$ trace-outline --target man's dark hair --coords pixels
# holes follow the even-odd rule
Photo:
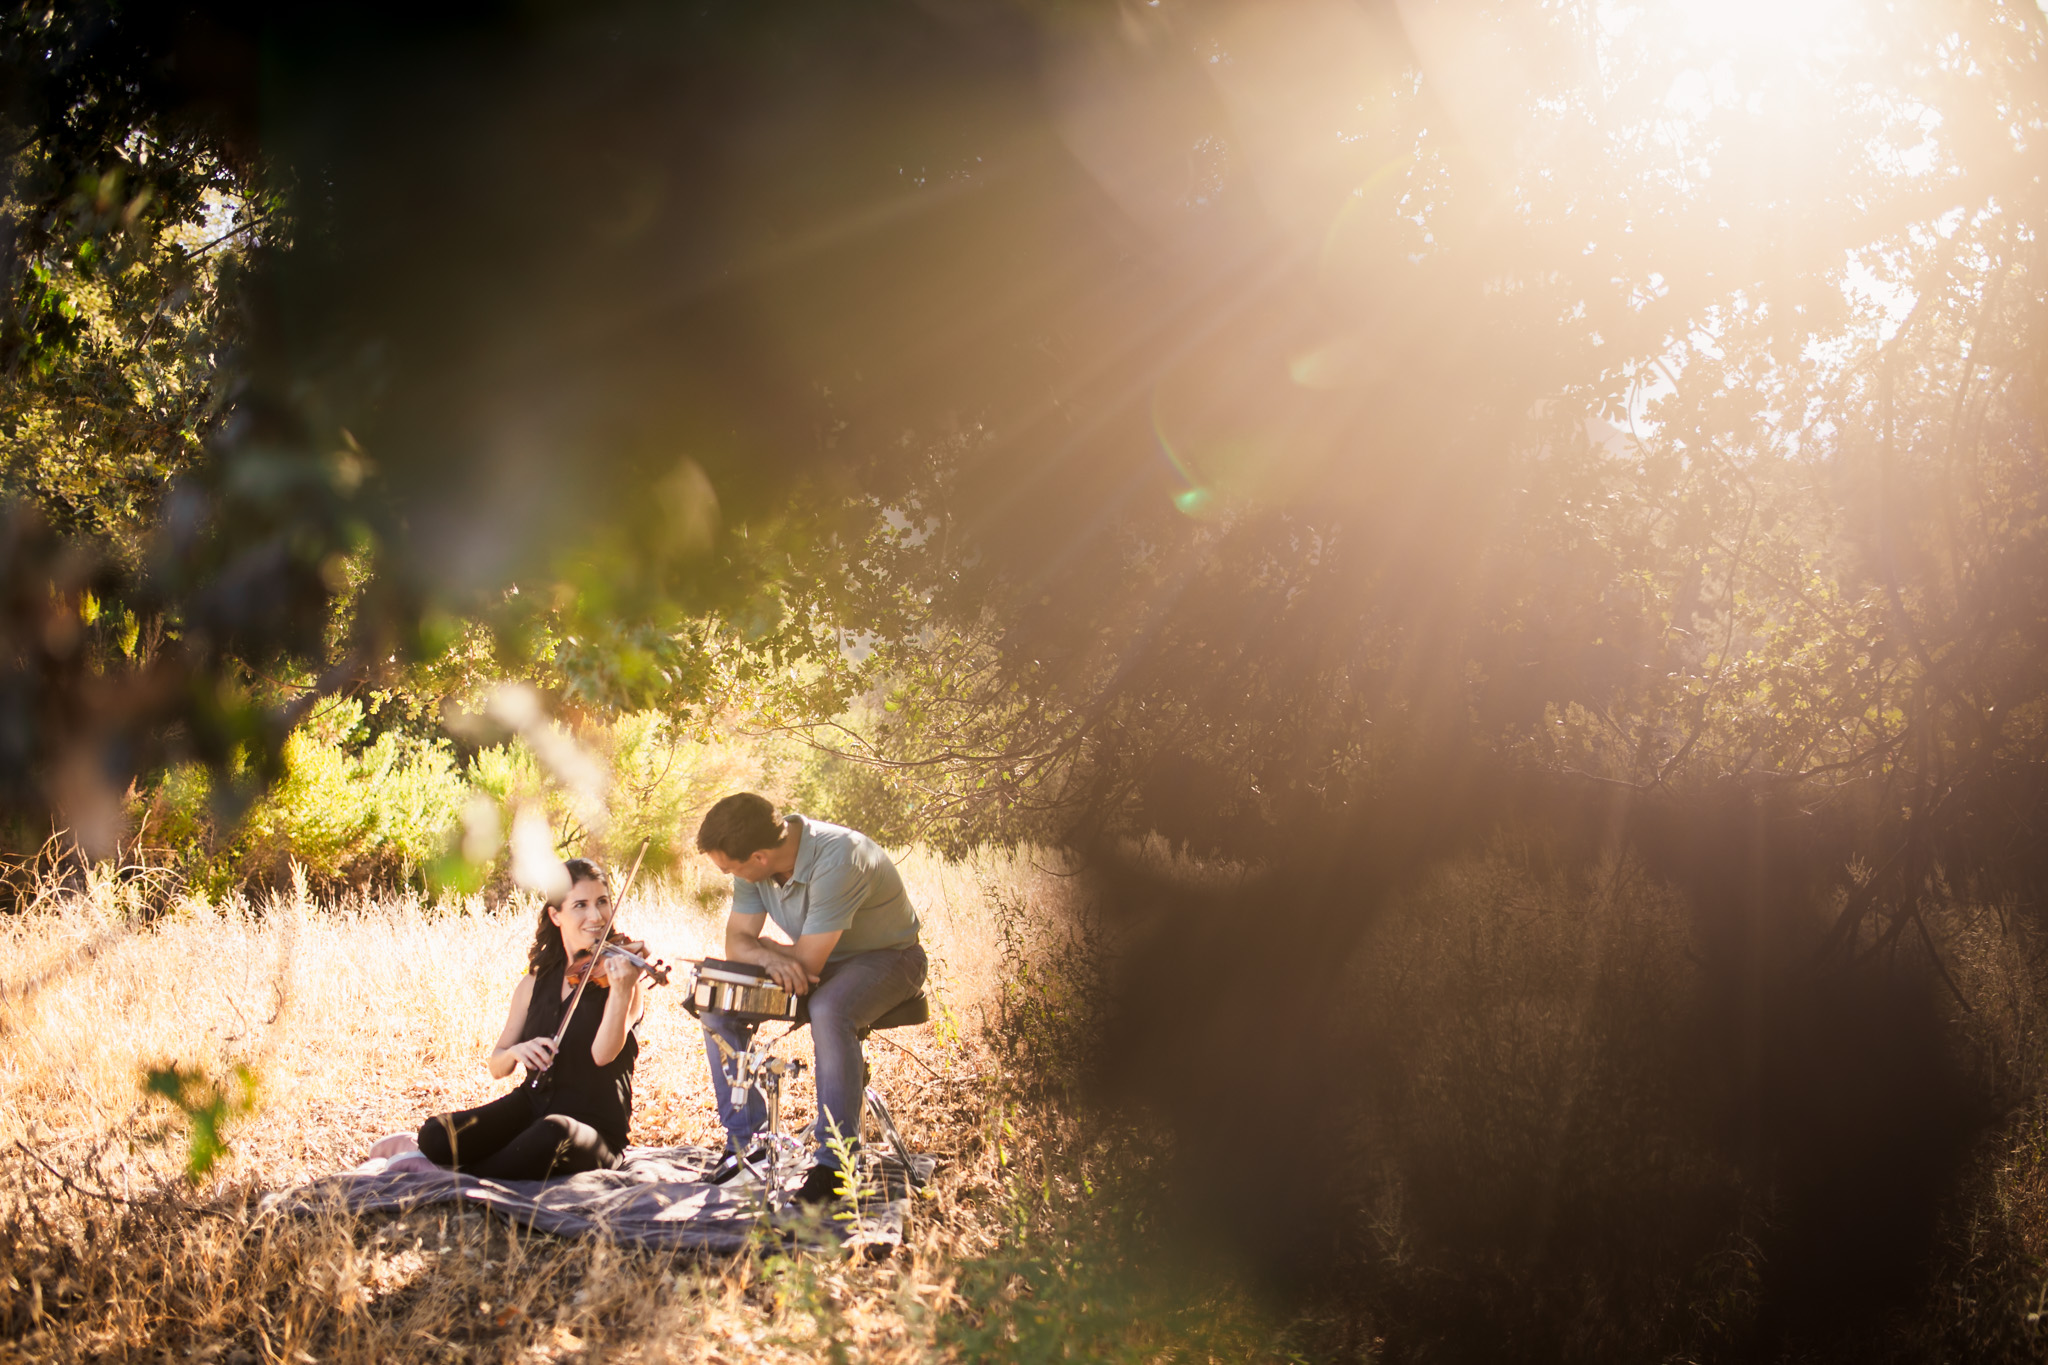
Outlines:
[[[774,808],[766,798],[752,792],[740,792],[721,799],[707,813],[697,834],[697,846],[702,853],[718,852],[731,859],[742,860],[759,850],[777,845],[784,836],[784,825],[775,817]]]

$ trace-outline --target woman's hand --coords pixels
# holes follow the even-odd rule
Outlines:
[[[632,990],[643,976],[643,969],[636,964],[613,954],[605,964],[605,974],[610,987],[616,990]],[[615,945],[643,958],[647,956],[646,943],[636,940],[627,940]]]
[[[549,1037],[534,1037],[508,1046],[501,1051],[511,1056],[514,1061],[532,1071],[538,1072],[546,1070],[554,1059],[556,1045]]]
[[[604,1015],[592,1039],[590,1053],[592,1062],[601,1068],[612,1064],[624,1049],[630,1030],[644,1012],[644,992],[640,984],[643,974],[643,968],[614,955],[604,964],[609,990]],[[644,956],[645,946],[636,941],[625,941],[616,946]]]

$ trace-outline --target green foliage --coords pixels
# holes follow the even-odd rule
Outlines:
[[[371,869],[398,869],[403,880],[437,851],[457,818],[465,792],[447,741],[420,741],[389,730],[357,749],[348,743],[363,721],[361,705],[348,698],[325,705],[315,720],[295,731],[286,746],[287,776],[251,812],[237,836],[238,860],[245,869],[278,869],[296,859],[314,881],[330,882]]]
[[[606,840],[610,849],[634,849],[647,840],[646,873],[654,874],[695,856],[695,819],[721,796],[754,780],[758,769],[752,753],[715,738],[709,728],[690,728],[659,712],[640,712],[620,716],[593,734],[594,748],[606,759],[612,775],[610,795],[611,821]]]
[[[16,13],[0,31],[14,89],[8,488],[54,530],[7,570],[37,585],[0,620],[24,685],[0,784],[29,829],[60,791],[203,762],[224,811],[272,782],[302,699],[261,679],[383,685],[410,661],[459,682],[534,680],[577,722],[651,708],[699,724],[739,693],[771,723],[817,725],[868,695],[860,738],[814,772],[808,798],[870,825],[972,837],[1150,830],[1247,857],[1284,831],[1437,772],[1495,759],[1672,794],[1727,779],[1885,790],[1861,839],[1899,908],[1939,863],[2032,842],[2019,781],[2039,760],[2042,475],[2035,442],[2043,298],[2031,255],[2044,203],[2012,142],[2038,113],[2039,21],[1997,6],[1859,10],[1813,45],[1838,107],[1787,145],[1781,113],[1810,97],[1735,27],[1701,34],[1654,6],[1587,28],[1573,7],[1539,7],[1438,45],[1371,18],[1320,39],[1277,13],[1233,28],[1194,10],[1033,26],[983,46],[909,11],[802,5],[783,19],[619,9],[606,42],[564,16],[485,45],[343,24],[352,39],[263,10],[202,9],[266,56],[267,85],[230,70],[203,97],[166,81],[183,29],[82,1]],[[801,40],[847,82],[835,115],[793,95],[771,54]],[[1247,137],[1263,88],[1285,84],[1327,154],[1294,155],[1295,134]],[[1188,147],[1231,147],[1194,203],[1133,164],[1181,165]],[[814,240],[819,223],[872,223],[834,248],[741,263],[735,243]],[[1672,89],[1713,64],[1755,95],[1673,112]],[[1038,60],[1096,71],[1092,113],[1049,103]],[[39,613],[91,593],[105,623],[47,631]],[[530,191],[595,152],[593,164],[665,168]],[[1235,53],[1231,88],[1186,102],[1158,92],[1213,84],[1208,49]],[[729,281],[627,310],[651,278]],[[1298,76],[1325,47],[1356,59],[1340,80]],[[650,54],[660,79],[619,80],[626,50]],[[1718,171],[1674,174],[1676,136]],[[803,156],[750,156],[765,127]],[[379,78],[447,58],[439,82]],[[700,72],[746,72],[733,102]],[[942,212],[914,164],[956,187]],[[237,130],[261,108],[267,159]],[[1074,158],[1012,158],[1055,137]]]
[[[5,215],[10,238],[0,336],[0,498],[23,497],[38,506],[62,534],[111,553],[128,568],[137,568],[150,524],[172,482],[195,467],[226,409],[219,352],[235,331],[235,281],[263,208],[252,200],[248,168],[191,107],[165,103],[163,72],[152,69],[146,48],[164,32],[138,14],[114,23],[70,8],[12,14],[0,27],[0,57],[18,77],[6,112],[12,134]]]
[[[180,871],[187,883],[217,895],[243,887],[276,889],[291,886],[294,866],[312,889],[442,887],[464,891],[508,888],[504,835],[521,808],[537,808],[560,855],[618,856],[648,841],[645,875],[654,875],[694,856],[695,818],[721,794],[762,784],[768,767],[794,767],[799,791],[810,791],[801,747],[758,740],[728,740],[658,712],[631,713],[588,725],[574,738],[608,773],[602,828],[587,825],[588,808],[548,772],[523,740],[489,745],[460,760],[449,742],[409,712],[402,698],[332,699],[289,735],[283,749],[287,773],[238,823],[217,821],[208,773],[194,764],[169,769],[135,804],[133,840],[151,862]]]
[[[223,829],[213,821],[206,773],[192,766],[172,770],[150,795],[143,818],[152,843],[165,848],[191,881],[217,894],[240,884],[273,887],[289,886],[294,863],[314,888],[418,883],[423,869],[443,853],[469,793],[448,743],[390,729],[366,739],[366,710],[361,702],[344,698],[327,703],[285,741],[286,774],[239,824]]]
[[[587,827],[576,797],[551,779],[526,745],[514,742],[480,749],[463,772],[472,789],[494,802],[506,827],[519,807],[531,805],[541,810],[560,853],[629,854],[647,841],[643,875],[654,875],[694,856],[694,818],[727,791],[760,784],[763,760],[754,746],[722,740],[708,727],[693,726],[660,712],[646,711],[616,716],[584,727],[575,737],[608,771],[610,780],[605,792],[606,820],[601,831]]]
[[[1050,1174],[1033,1172],[1008,1179],[1003,1192],[1012,1236],[1000,1252],[965,1261],[957,1269],[956,1291],[972,1310],[939,1320],[934,1339],[964,1359],[1047,1365],[1051,1362],[1181,1362],[1295,1360],[1271,1325],[1247,1305],[1240,1291],[1212,1271],[1193,1271],[1151,1240],[1142,1226],[1117,1226],[1128,1218],[1108,1191],[1053,1195]]]
[[[169,1102],[184,1118],[189,1127],[189,1153],[186,1168],[187,1178],[196,1185],[228,1150],[226,1130],[230,1123],[251,1113],[258,1102],[258,1079],[250,1066],[238,1064],[227,1077],[217,1079],[196,1068],[188,1070],[174,1063],[148,1069],[143,1080],[144,1090]]]
[[[862,831],[888,847],[902,847],[932,836],[936,825],[925,805],[927,795],[915,772],[822,746],[823,736],[820,747],[804,752],[791,784],[790,800],[796,809]],[[939,834],[953,834],[954,830],[938,824]]]
[[[68,823],[93,858],[110,854],[121,791],[187,762],[205,767],[218,815],[230,819],[283,774],[285,737],[324,694],[389,684],[413,663],[468,684],[511,676],[541,683],[571,712],[657,709],[702,720],[723,669],[783,678],[831,647],[814,606],[834,576],[838,531],[874,509],[812,479],[818,450],[794,433],[827,425],[829,405],[807,377],[783,376],[770,396],[744,378],[753,361],[735,352],[722,366],[671,318],[596,346],[636,358],[622,366],[560,344],[610,334],[641,267],[611,271],[656,241],[685,242],[668,224],[586,250],[583,195],[542,196],[552,227],[496,196],[530,179],[524,170],[474,180],[477,149],[496,145],[551,175],[568,143],[542,147],[498,122],[539,90],[477,64],[442,71],[469,94],[409,109],[348,94],[389,60],[398,90],[414,57],[447,58],[440,36],[409,56],[412,34],[338,12],[208,5],[175,13],[70,0],[0,17],[8,252],[0,280],[0,563],[18,592],[0,604],[0,816],[11,831]],[[673,164],[675,126],[724,126],[696,64],[717,70],[736,54],[719,22],[647,11],[648,41],[588,46],[582,19],[548,20],[551,83],[611,99],[618,52],[669,53],[663,113],[605,114],[560,136],[656,140],[616,151],[619,166],[654,163],[723,205],[716,151],[699,174]],[[614,190],[703,227],[709,221],[636,173]],[[103,629],[50,627],[90,594],[112,613]],[[521,361],[502,349],[513,330],[554,339]],[[442,224],[528,223],[534,231],[443,234]],[[812,669],[805,696],[844,704],[833,678]],[[417,177],[389,162],[393,147],[418,149]],[[265,59],[195,62],[193,46]],[[486,431],[524,430],[521,457]]]

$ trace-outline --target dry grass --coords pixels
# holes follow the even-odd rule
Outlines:
[[[1960,902],[1930,907],[1927,922],[1953,993],[1913,941],[1830,978],[1769,965],[1735,977],[1711,957],[1697,911],[1632,865],[1559,878],[1524,868],[1510,850],[1448,866],[1388,909],[1355,960],[1355,999],[1329,1019],[1351,1079],[1349,1260],[1333,1287],[1348,1338],[1380,1333],[1388,1359],[2041,1361],[2048,1350],[2048,941],[2024,914]],[[1940,1212],[1925,1247],[1911,1224],[1884,1217],[1926,1192]],[[1850,1265],[1887,1289],[1834,1285],[1810,1267]]]
[[[949,863],[912,853],[902,867],[925,916],[940,1020],[903,1040],[914,1057],[870,1043],[871,1061],[911,1144],[943,1158],[935,1188],[919,1200],[909,1247],[886,1263],[748,1256],[725,1262],[532,1235],[439,1207],[398,1219],[282,1219],[253,1212],[259,1193],[356,1163],[379,1135],[415,1128],[427,1112],[479,1102],[502,1090],[481,1065],[521,969],[534,912],[385,900],[316,907],[303,893],[252,907],[196,904],[145,928],[123,914],[113,888],[61,899],[0,926],[0,1139],[5,1225],[0,1231],[0,1360],[386,1361],[412,1359],[810,1360],[822,1354],[880,1360],[971,1358],[992,1352],[1148,1359],[1203,1351],[1217,1321],[1248,1322],[1231,1303],[1192,1326],[1166,1322],[1105,1254],[1109,1289],[1070,1283],[1078,1253],[1033,1251],[1034,1238],[1060,1238],[1100,1222],[1082,1191],[1094,1159],[1068,1114],[1019,1110],[1000,1079],[1005,953],[1056,932],[1068,886],[1021,856]],[[636,1142],[669,1144],[716,1141],[700,1038],[673,991],[654,993],[637,1080]],[[262,1078],[258,1110],[229,1129],[229,1154],[196,1189],[184,1184],[182,1130],[138,1082],[145,1069],[168,1061],[218,1076],[244,1062]],[[661,888],[628,909],[627,926],[673,962],[714,950],[723,911],[719,888],[691,878]],[[1023,1298],[1057,1304],[1062,1285],[1094,1303],[1098,1321],[1076,1335],[1020,1309]],[[812,1095],[798,1087],[793,1122],[806,1122]]]
[[[1282,1333],[1179,1230],[1202,1225],[1203,1191],[1170,1186],[1180,1217],[1160,1221],[1158,1147],[1137,1128],[1084,1119],[1077,1098],[1107,932],[1031,854],[949,863],[916,853],[901,862],[926,919],[939,1021],[869,1055],[911,1143],[943,1158],[905,1249],[882,1263],[755,1254],[722,1261],[535,1235],[438,1207],[401,1218],[266,1219],[254,1211],[259,1193],[354,1164],[377,1137],[501,1091],[481,1067],[531,935],[532,912],[377,901],[321,906],[295,894],[254,907],[194,905],[145,927],[115,885],[55,898],[0,928],[0,1361],[776,1360],[1719,1359],[2039,1359],[2048,1306],[2048,1112],[2039,1044],[2048,1034],[2048,943],[2009,915],[1958,907],[1931,918],[1935,938],[1971,1009],[1952,1008],[1941,1037],[2006,1109],[1950,1198],[1929,1284],[1839,1350],[1772,1336],[1768,1317],[1784,1190],[1740,1165],[1721,1134],[1712,1002],[1686,907],[1639,877],[1551,878],[1499,856],[1453,867],[1389,908],[1353,962],[1355,994],[1330,1011],[1331,1085],[1347,1116],[1324,1284]],[[671,993],[656,992],[640,1065],[635,1139],[653,1144],[716,1142],[699,1035]],[[168,1061],[218,1076],[245,1062],[263,1079],[258,1111],[230,1128],[228,1156],[198,1187],[185,1183],[182,1124],[139,1086],[145,1068]],[[628,926],[674,962],[714,949],[723,912],[720,887],[688,876],[630,908]],[[798,1085],[791,1122],[807,1122],[812,1092]]]

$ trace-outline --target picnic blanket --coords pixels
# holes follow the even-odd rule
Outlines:
[[[861,1154],[862,1199],[842,1218],[809,1217],[787,1197],[805,1174],[800,1162],[781,1175],[780,1189],[765,1196],[759,1183],[706,1184],[704,1178],[718,1160],[718,1152],[698,1147],[633,1147],[626,1150],[620,1167],[547,1181],[494,1181],[443,1170],[387,1169],[391,1162],[374,1158],[352,1169],[265,1196],[262,1209],[287,1214],[409,1212],[424,1205],[451,1204],[488,1209],[526,1226],[565,1236],[599,1236],[630,1245],[731,1254],[762,1238],[781,1243],[831,1239],[850,1249],[884,1255],[902,1243],[915,1183],[922,1184],[934,1167],[933,1157],[913,1154],[909,1170],[898,1158]]]

